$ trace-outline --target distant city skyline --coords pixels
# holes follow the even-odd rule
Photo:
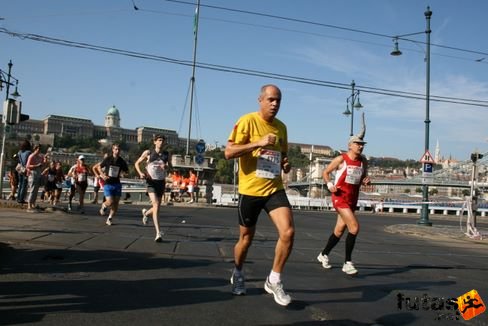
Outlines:
[[[183,134],[179,134],[176,130],[162,127],[155,127],[147,124],[138,126],[135,128],[126,128],[123,124],[123,116],[118,109],[116,105],[112,105],[106,109],[106,113],[104,116],[104,122],[101,124],[96,123],[96,120],[89,117],[84,117],[72,115],[52,114],[48,114],[44,117],[40,119],[31,119],[29,120],[42,121],[51,117],[71,118],[73,119],[90,121],[96,127],[114,127],[133,131],[139,128],[144,128],[164,130],[173,132],[179,138],[179,145],[184,147],[186,143],[187,135]],[[332,155],[334,151],[347,151],[347,148],[334,148],[327,144],[309,143],[301,143],[289,138],[289,143],[293,145],[298,145],[307,156],[312,150],[315,155],[323,155],[328,156]],[[436,145],[431,152],[432,156],[437,163],[443,163],[441,161],[452,158],[442,155],[441,149],[438,139]],[[226,143],[220,144],[203,139],[206,143],[208,149],[224,148]],[[394,158],[403,160],[403,159],[391,156],[377,156],[365,154],[367,156],[382,158]],[[192,138],[191,141],[194,145],[199,139]],[[36,134],[36,130],[32,130],[32,133]],[[28,132],[24,126],[23,130]],[[53,135],[52,131],[49,135]],[[170,137],[172,140],[174,137]]]

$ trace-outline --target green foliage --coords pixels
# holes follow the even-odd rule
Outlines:
[[[85,149],[85,150],[94,152],[97,151],[100,147],[98,140],[91,137],[90,138],[78,137],[73,137],[70,135],[63,136],[54,136],[54,147],[61,148],[67,148],[73,152],[78,151],[81,149]]]
[[[234,177],[233,173],[234,169],[234,160],[230,160],[220,159],[217,163],[216,168],[216,172],[214,182],[219,183],[230,184],[234,182]]]
[[[303,168],[309,166],[310,162],[309,157],[301,152],[300,147],[298,146],[292,146],[289,148],[288,155],[288,159],[291,166],[295,168]]]
[[[335,150],[332,155],[332,157],[335,157],[341,155],[341,152],[336,150]]]
[[[206,156],[214,158],[215,160],[219,160],[224,159],[225,161],[225,155],[224,151],[220,148],[216,148],[216,149],[209,151],[206,152],[205,155]]]
[[[171,155],[182,155],[182,156],[186,155],[186,148],[182,147],[177,147],[169,145],[169,146],[166,147],[166,151],[167,149],[170,154],[171,152]],[[190,152],[191,154],[191,151]]]
[[[370,167],[391,168],[415,168],[417,169],[421,167],[421,163],[419,161],[411,160],[412,159],[406,160],[401,160],[394,158],[385,158],[369,157],[368,159],[368,163]]]
[[[224,155],[224,151],[220,148],[215,149],[207,152],[206,151],[205,156],[214,158],[216,170],[215,179],[214,177],[214,182],[219,183],[230,184],[234,182],[234,177],[233,173],[234,169],[234,160],[226,160]]]

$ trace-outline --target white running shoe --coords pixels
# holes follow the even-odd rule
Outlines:
[[[358,272],[358,270],[356,269],[351,261],[346,261],[343,266],[342,271],[349,275],[356,275]]]
[[[264,285],[264,289],[270,294],[273,294],[275,302],[283,306],[287,306],[291,301],[292,300],[290,296],[283,290],[283,286],[282,282],[281,282],[274,284],[269,282],[269,278],[267,278]]]
[[[330,269],[332,266],[329,264],[329,260],[327,255],[320,253],[319,254],[317,257],[317,260],[322,263],[322,267],[326,269]]]
[[[106,225],[111,226],[112,224],[112,218],[110,217],[108,217],[106,221]]]
[[[148,210],[144,208],[143,210],[142,208],[142,222],[145,226],[147,224],[148,220],[148,216],[146,216],[146,214]]]
[[[99,211],[100,215],[103,216],[106,214],[108,209],[107,208],[107,207],[102,204],[102,205]]]
[[[158,243],[162,242],[162,234],[158,232],[155,239],[155,242],[159,242]]]

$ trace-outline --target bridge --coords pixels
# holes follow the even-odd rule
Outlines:
[[[421,174],[409,176],[398,176],[370,175],[372,180],[370,186],[362,186],[363,192],[380,193],[400,193],[420,187],[426,184],[430,187],[435,188],[445,193],[450,192],[454,189],[457,189],[456,193],[471,189],[472,180],[475,180],[474,187],[483,193],[488,192],[488,158],[484,154],[483,157],[475,163],[470,160],[450,164],[449,166],[441,169],[435,170],[430,178],[423,178]],[[315,169],[310,169],[312,173],[307,173],[301,180],[288,183],[287,185],[289,189],[294,190],[303,196],[307,196],[309,192],[317,191],[321,194],[328,193],[328,189],[321,176],[322,172],[326,165],[321,166],[315,165]]]

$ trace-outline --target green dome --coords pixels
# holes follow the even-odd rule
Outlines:
[[[108,110],[107,115],[109,115],[119,117],[119,113],[118,109],[114,106],[113,106]]]

